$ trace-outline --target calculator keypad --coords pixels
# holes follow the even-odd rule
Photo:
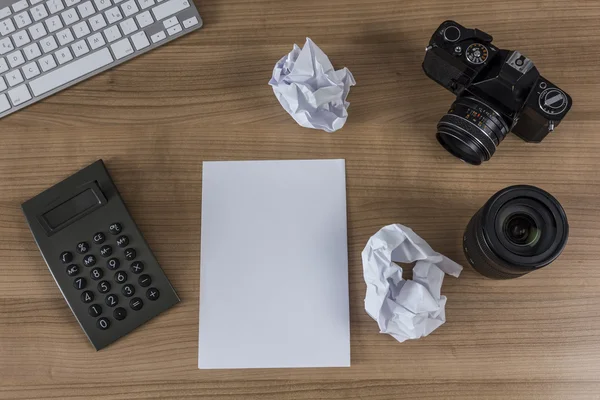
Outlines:
[[[67,251],[65,251],[61,253],[60,258],[63,264],[67,264],[69,263],[73,260],[73,256],[71,252]]]
[[[106,258],[112,255],[112,247],[108,245],[105,245],[101,247],[100,252],[101,256]]]
[[[68,276],[72,277],[78,274],[80,270],[79,266],[75,264],[72,264],[68,266],[66,271]]]

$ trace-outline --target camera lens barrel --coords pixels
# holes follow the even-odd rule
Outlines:
[[[490,106],[483,101],[474,97],[458,97],[452,105],[449,111],[440,120],[437,127],[437,138],[440,144],[453,155],[470,164],[478,165],[490,159],[495,152],[496,148],[510,131],[510,127],[502,117]]]
[[[566,215],[560,203],[551,195],[543,190],[533,186],[519,185],[506,188],[493,195],[488,201],[471,219],[465,231],[463,242],[464,251],[468,261],[475,270],[485,276],[496,279],[508,279],[518,277],[548,265],[559,256],[567,243],[569,227]]]

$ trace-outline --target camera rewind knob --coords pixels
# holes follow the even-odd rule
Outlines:
[[[444,30],[444,39],[447,41],[451,42],[455,42],[460,39],[461,35],[461,33],[458,27],[451,25]]]

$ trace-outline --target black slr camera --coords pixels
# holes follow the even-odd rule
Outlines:
[[[570,96],[540,75],[532,61],[517,51],[499,49],[492,44],[492,36],[477,29],[468,29],[453,21],[445,21],[434,33],[427,48],[423,66],[426,75],[455,94],[457,98],[446,115],[442,117],[437,127],[437,140],[452,154],[468,163],[476,165],[489,160],[504,137],[511,131],[527,142],[541,142],[564,118],[572,104]]]

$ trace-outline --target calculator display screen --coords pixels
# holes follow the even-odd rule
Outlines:
[[[88,210],[101,204],[101,200],[97,196],[95,192],[90,187],[80,193],[43,214],[42,216],[51,229],[55,229],[65,223]]]

